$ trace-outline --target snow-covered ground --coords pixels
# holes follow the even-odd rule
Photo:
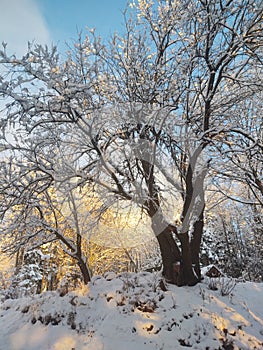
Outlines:
[[[207,280],[193,287],[178,287],[168,284],[168,291],[163,291],[163,285],[159,285],[160,280],[158,275],[149,273],[130,273],[117,276],[110,272],[104,277],[93,277],[92,282],[87,286],[63,296],[58,292],[48,292],[31,297],[3,301],[0,305],[0,350],[140,350],[173,350],[189,348],[204,350],[224,349],[228,350],[237,349],[247,350],[256,349],[263,349],[263,284],[249,283],[237,283],[233,290],[229,293],[232,288],[232,282],[226,279],[220,279],[217,283],[218,290],[210,290]]]

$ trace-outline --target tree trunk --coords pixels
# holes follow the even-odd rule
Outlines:
[[[181,242],[182,252],[182,266],[180,272],[180,279],[181,285],[187,285],[192,286],[198,283],[199,280],[193,268],[192,261],[192,253],[189,239],[189,235],[187,231],[186,233],[181,233],[179,236]]]
[[[91,279],[89,270],[86,264],[83,260],[84,259],[78,258],[77,257],[78,263],[78,265],[79,267],[83,278],[84,284],[88,284],[89,281],[90,283],[90,279]]]
[[[200,282],[201,278],[200,259],[200,255],[201,239],[202,239],[204,223],[203,219],[204,211],[204,207],[197,220],[194,224],[193,229],[193,236],[191,240],[190,245],[192,257],[192,262],[194,270]]]
[[[163,274],[167,282],[175,284],[179,286],[187,285],[191,286],[196,284],[199,280],[193,269],[192,262],[192,255],[188,233],[180,234],[177,236],[180,238],[182,254],[172,234],[177,232],[175,227],[165,222],[164,218],[160,215],[155,214],[152,218],[152,228],[157,238],[160,247],[162,259],[163,267]]]
[[[173,233],[176,233],[176,227],[168,224],[165,220],[160,210],[154,212],[154,215],[150,215],[152,224],[152,229],[158,241],[161,253],[162,260],[163,266],[163,275],[167,281],[171,283],[178,284],[178,279],[179,275],[174,267],[181,262],[181,254],[176,242],[173,237]]]
[[[167,282],[179,285],[179,269],[175,266],[180,266],[181,256],[180,251],[172,235],[172,231],[169,226],[163,230],[157,237],[158,242],[160,247],[163,265],[163,274]]]

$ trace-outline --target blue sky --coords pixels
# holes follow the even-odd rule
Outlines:
[[[92,28],[96,27],[98,33],[105,37],[122,30],[123,18],[122,14],[127,2],[126,0],[0,0],[0,43],[3,41],[8,43],[9,52],[20,55],[26,52],[27,42],[34,40],[39,43],[48,44],[53,43],[58,44],[60,51],[65,49],[65,41],[70,42],[77,37],[77,32],[81,30],[85,31],[86,26]]]
[[[83,29],[87,26],[92,28],[96,27],[98,32],[103,36],[109,35],[120,29],[123,22],[122,15],[122,11],[125,7],[127,0],[51,0],[36,0],[39,5],[43,15],[55,41],[68,40],[77,37],[77,31]]]

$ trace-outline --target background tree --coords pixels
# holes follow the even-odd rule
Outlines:
[[[2,203],[2,211],[4,222],[2,229],[2,234],[6,234],[9,238],[3,248],[4,251],[10,254],[16,254],[21,262],[16,263],[17,267],[22,266],[24,255],[26,252],[49,244],[51,250],[51,242],[56,242],[65,253],[75,259],[81,271],[84,282],[86,283],[91,279],[85,257],[83,253],[83,239],[80,232],[80,222],[76,208],[76,197],[68,195],[67,201],[70,205],[68,215],[72,218],[70,222],[63,212],[63,203],[59,196],[59,191],[44,183],[46,179],[39,176],[39,172],[24,157],[23,168],[17,167],[17,164],[9,163],[2,167],[2,171],[6,173],[6,181],[2,183],[2,191],[5,195],[5,199]],[[12,177],[12,182],[7,181]],[[10,186],[12,186],[12,192],[10,192]],[[24,173],[22,169],[27,169]]]
[[[211,210],[207,223],[203,238],[204,242],[202,250],[201,259],[202,263],[206,265],[211,264],[215,264],[226,274],[235,278],[243,278],[247,280],[262,281],[262,221],[255,218],[253,213],[254,209],[253,206],[227,200],[218,206],[216,210]],[[220,215],[218,215],[218,210],[220,210]]]

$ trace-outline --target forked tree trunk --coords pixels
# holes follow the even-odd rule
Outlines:
[[[187,285],[192,286],[200,281],[200,273],[196,273],[193,264],[196,264],[200,271],[199,262],[199,257],[200,243],[194,248],[190,242],[188,232],[183,234],[178,234],[181,244],[181,252],[172,234],[176,232],[176,228],[168,224],[165,225],[165,220],[161,217],[156,216],[152,218],[152,228],[157,238],[160,248],[163,266],[163,274],[167,282],[175,284],[179,286]],[[199,230],[195,242],[200,242],[202,228],[200,224],[196,226]]]

